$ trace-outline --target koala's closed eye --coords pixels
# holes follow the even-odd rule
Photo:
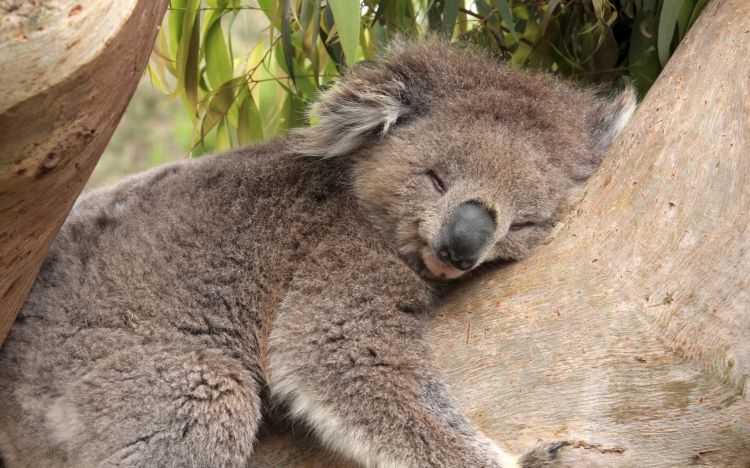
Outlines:
[[[430,179],[434,188],[438,193],[443,194],[447,191],[447,186],[445,182],[436,172],[432,170],[428,170],[426,173]]]
[[[528,228],[533,227],[537,225],[537,223],[530,221],[520,221],[522,222],[517,222],[510,225],[509,230],[512,231],[517,231]]]

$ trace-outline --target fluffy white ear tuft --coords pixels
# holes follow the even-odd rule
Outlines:
[[[635,90],[629,83],[622,92],[612,100],[604,104],[599,112],[601,117],[599,123],[595,126],[596,148],[597,154],[602,154],[607,151],[616,137],[624,128],[632,116],[637,106],[637,102]]]
[[[326,158],[346,155],[356,150],[372,138],[383,138],[398,120],[409,112],[408,108],[401,99],[405,89],[404,83],[397,80],[383,81],[369,77],[352,77],[346,78],[336,86],[323,94],[318,102],[311,109],[312,120],[317,120],[317,125],[296,131],[299,138],[295,148],[297,152],[305,155]]]

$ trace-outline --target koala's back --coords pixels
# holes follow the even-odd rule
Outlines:
[[[263,339],[270,317],[292,276],[298,259],[337,223],[346,218],[351,203],[341,197],[337,184],[337,161],[305,161],[278,149],[278,141],[227,154],[166,166],[126,180],[116,186],[91,193],[77,203],[52,246],[29,297],[0,354],[0,454],[25,464],[64,464],[58,457],[69,433],[94,423],[103,425],[92,430],[106,432],[106,417],[69,412],[83,379],[90,378],[87,385],[106,385],[107,375],[127,379],[127,366],[148,358],[152,351],[219,349],[246,374],[262,384]],[[102,401],[77,402],[94,412],[114,405],[119,396],[102,393]],[[22,458],[34,452],[34,460]]]

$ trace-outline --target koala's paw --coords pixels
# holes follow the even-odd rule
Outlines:
[[[520,458],[518,463],[521,468],[543,468],[555,466],[555,459],[559,449],[569,444],[569,441],[559,441],[559,442],[539,444],[525,452]]]

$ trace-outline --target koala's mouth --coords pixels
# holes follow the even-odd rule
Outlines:
[[[425,245],[421,250],[420,254],[423,263],[429,272],[437,278],[444,279],[454,279],[459,277],[467,271],[462,270],[446,264],[439,259],[435,253],[434,249],[428,245]]]

